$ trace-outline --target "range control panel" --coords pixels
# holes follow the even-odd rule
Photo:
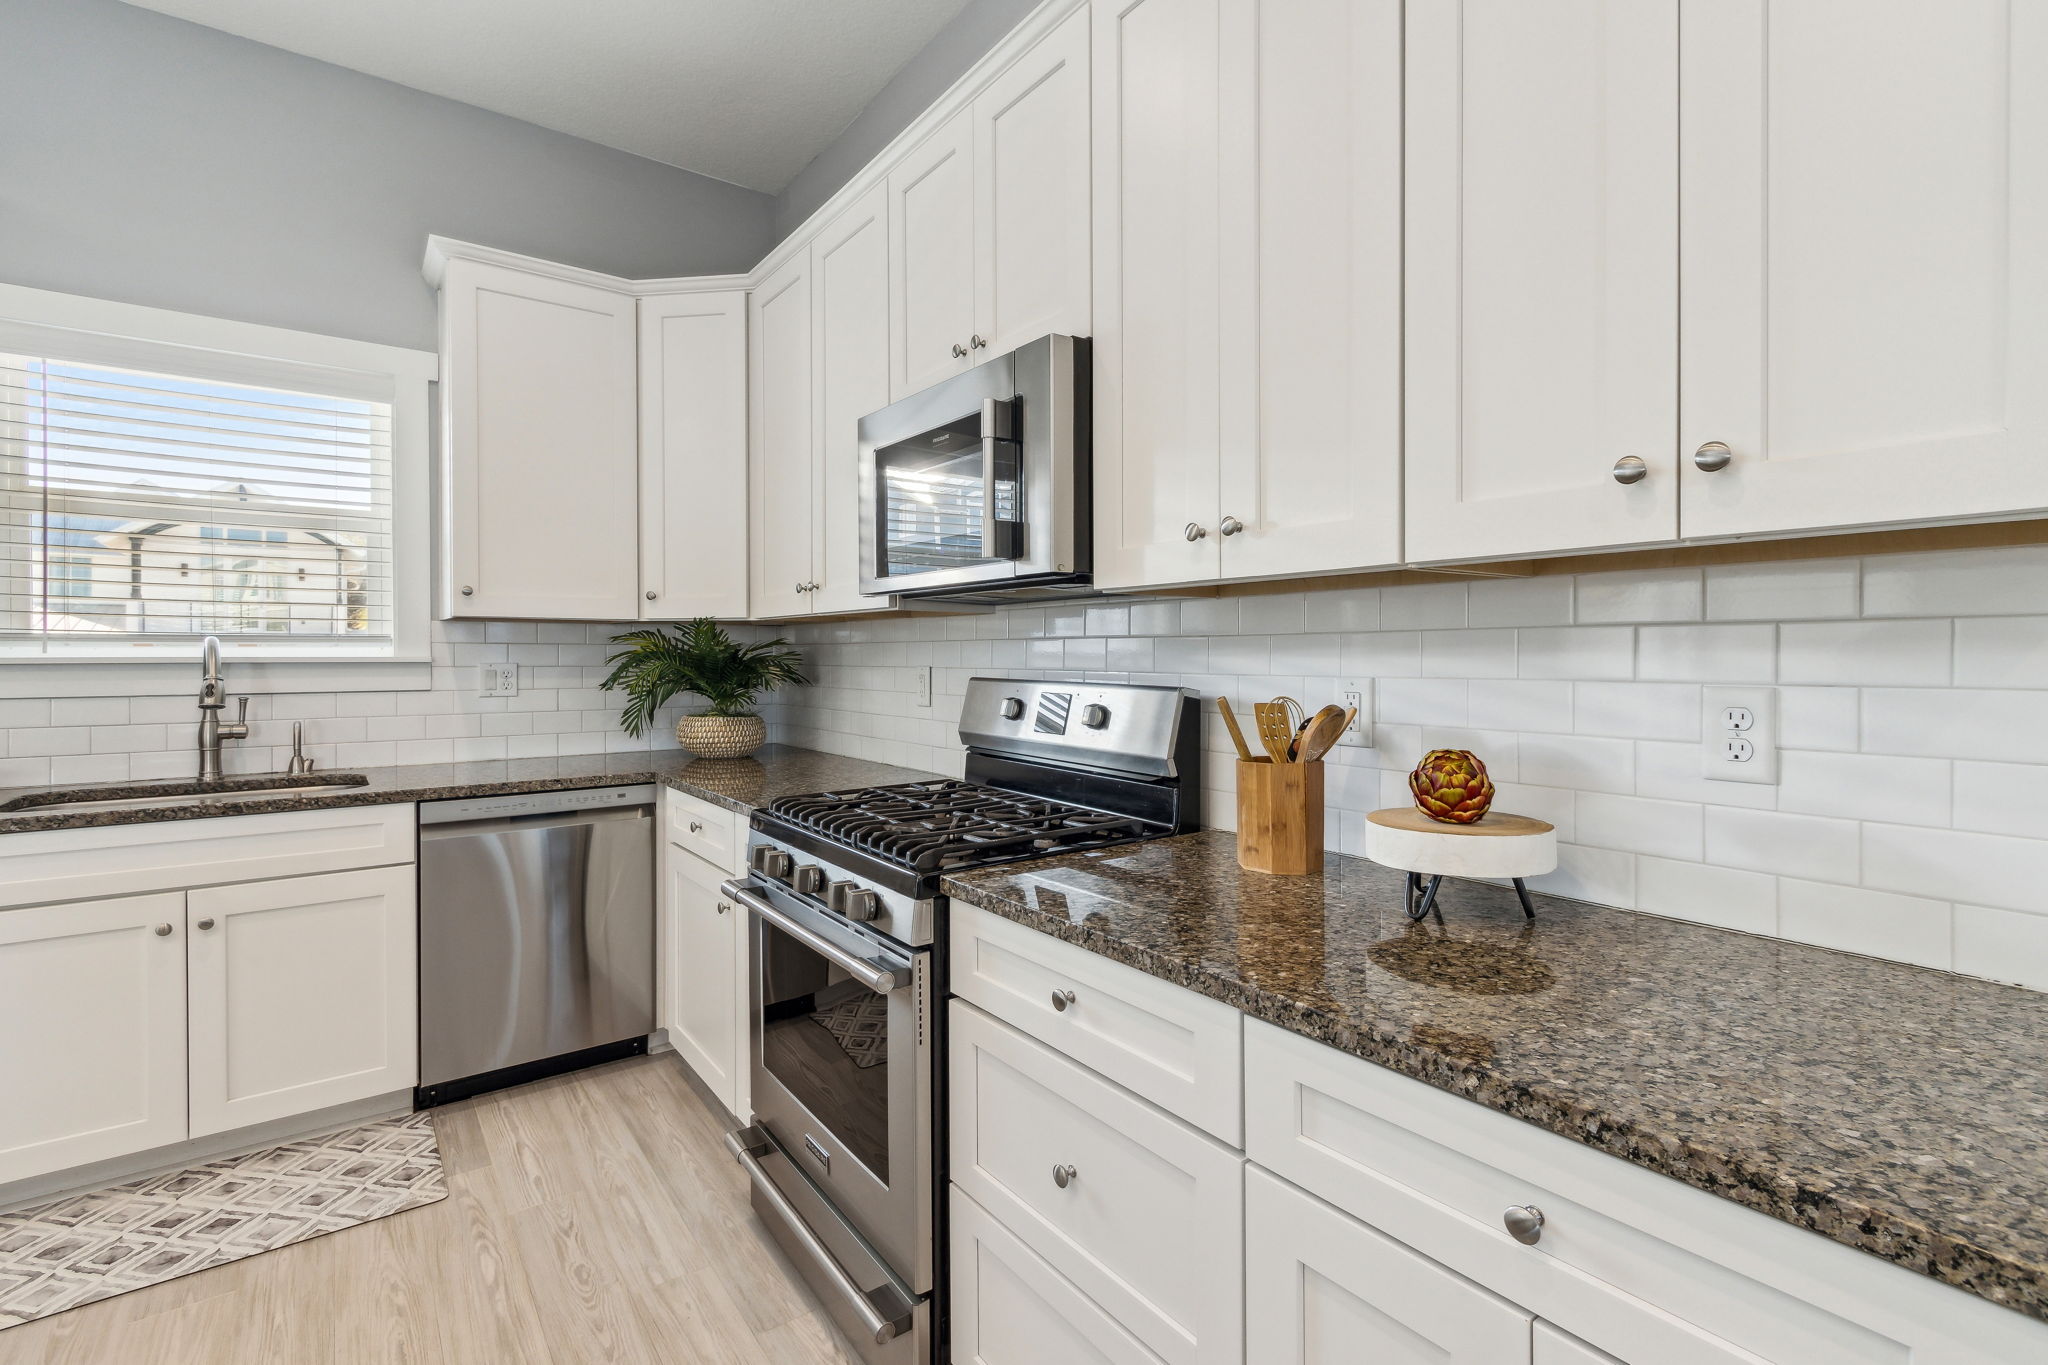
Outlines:
[[[1022,758],[1038,758],[1145,776],[1174,776],[1174,752],[1184,707],[1196,705],[1195,694],[1177,687],[1100,683],[1059,683],[975,677],[968,682],[960,726],[961,740],[972,748]]]

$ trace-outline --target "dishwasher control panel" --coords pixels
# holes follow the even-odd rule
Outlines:
[[[544,814],[557,814],[654,804],[657,788],[649,784],[626,786],[544,791],[509,795],[422,802],[419,807],[419,823],[432,824]]]

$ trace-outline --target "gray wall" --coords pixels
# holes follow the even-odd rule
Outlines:
[[[432,350],[435,303],[419,272],[425,236],[435,232],[625,276],[689,275],[750,269],[770,246],[771,197],[112,0],[0,0],[0,273],[4,282]]]
[[[831,144],[806,166],[774,201],[773,237],[780,242],[852,177],[1038,5],[1039,0],[968,0],[966,7],[914,56]]]

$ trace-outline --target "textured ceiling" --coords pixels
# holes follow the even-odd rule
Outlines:
[[[129,0],[146,8],[764,192],[779,192],[969,0]]]

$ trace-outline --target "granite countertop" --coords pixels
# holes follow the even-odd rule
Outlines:
[[[1441,923],[1410,924],[1402,910],[1403,873],[1332,854],[1320,876],[1279,877],[1241,871],[1230,832],[1205,833],[949,876],[947,894],[1222,1001],[1262,1019],[2043,1320],[2048,1320],[2048,998],[2032,992],[1793,943],[1542,896],[1529,922],[1505,887],[1446,882]]]
[[[660,783],[744,815],[781,797],[859,786],[934,779],[936,774],[789,746],[769,745],[747,759],[700,759],[678,749],[623,754],[352,768],[369,779],[366,785],[266,798],[241,795],[229,802],[203,797],[150,807],[22,812],[0,816],[0,833],[78,828],[647,783]],[[77,793],[148,796],[160,784],[143,782],[72,788]],[[0,789],[0,803],[34,792],[50,788]]]

